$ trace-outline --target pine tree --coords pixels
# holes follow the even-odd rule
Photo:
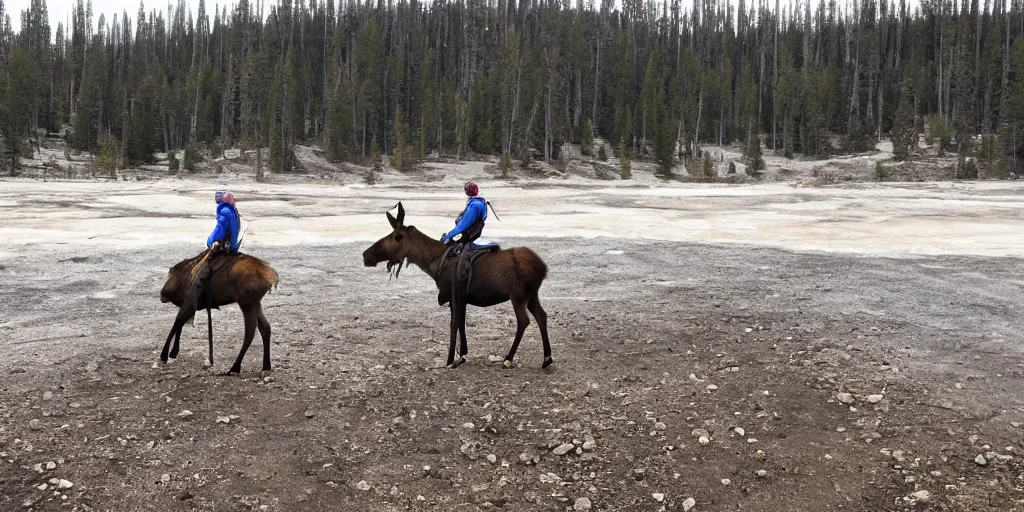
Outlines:
[[[893,127],[891,137],[893,145],[893,150],[895,158],[902,160],[906,160],[909,158],[911,149],[916,147],[918,139],[914,117],[912,98],[910,91],[909,85],[905,82],[901,88],[900,101]]]

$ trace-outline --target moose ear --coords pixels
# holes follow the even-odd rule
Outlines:
[[[388,211],[386,214],[387,217],[389,222],[393,229],[397,229],[400,225],[397,219]]]
[[[398,211],[397,222],[399,226],[404,226],[405,211],[403,206],[401,202],[399,202],[398,205]]]

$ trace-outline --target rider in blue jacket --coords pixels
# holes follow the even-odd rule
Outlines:
[[[457,241],[460,243],[469,243],[474,241],[465,239],[470,236],[474,239],[478,237],[483,227],[483,224],[487,217],[487,203],[485,199],[478,196],[479,192],[479,187],[474,183],[470,182],[465,185],[464,190],[469,199],[464,210],[456,220],[456,226],[450,231],[442,236],[441,241],[446,244],[452,241],[461,234],[463,237]]]
[[[217,225],[207,239],[207,247],[214,251],[222,249],[234,254],[239,249],[240,219],[235,203],[235,198],[230,192],[218,191],[215,195],[217,218]]]

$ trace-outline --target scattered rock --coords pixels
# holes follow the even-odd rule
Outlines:
[[[487,454],[486,459],[489,463],[493,464],[497,464],[497,459],[496,455],[492,454]]]
[[[710,439],[708,437],[702,436],[698,438],[698,440],[699,444],[704,445],[706,445],[710,443]]]
[[[57,465],[55,462],[51,461],[48,461],[45,466],[46,470],[52,471],[52,470],[56,469]]]
[[[1022,425],[1022,423],[1013,421],[1010,423],[1013,428],[1020,428]]]
[[[732,430],[737,434],[737,435],[742,437],[745,436],[745,431],[744,429],[740,427],[737,427]]]
[[[492,363],[499,363],[505,360],[501,357],[496,355],[489,355],[488,357],[488,361]]]
[[[836,394],[836,398],[840,403],[845,404],[852,404],[855,400],[852,394],[844,392]]]
[[[72,482],[65,479],[59,479],[57,486],[57,488],[62,490],[71,489],[74,485]]]
[[[927,490],[920,490],[911,494],[911,497],[921,503],[925,503],[929,501],[930,497],[930,492]]]
[[[576,447],[570,443],[564,443],[551,450],[556,455],[565,455],[571,451]]]
[[[32,419],[29,423],[29,428],[34,431],[38,431],[42,429],[42,425],[39,419]]]
[[[767,471],[762,469],[763,470],[758,470],[755,474],[757,478],[764,478],[768,476],[768,472]]]
[[[191,419],[193,415],[193,412],[189,410],[186,409],[181,411],[177,414],[177,418],[187,421]]]
[[[983,454],[979,454],[974,460],[975,463],[980,466],[986,466],[988,463],[988,461]]]
[[[165,473],[161,475],[160,480],[162,483],[166,483],[170,482],[171,478],[170,474]]]
[[[316,415],[315,411],[307,409],[306,411],[305,409],[304,416],[307,418],[314,418]]]
[[[592,440],[588,440],[583,443],[582,448],[585,451],[591,451],[595,449],[596,447],[596,442]]]
[[[663,493],[653,493],[652,496],[656,502],[663,502],[665,498],[665,494]]]
[[[587,497],[576,498],[573,508],[574,511],[579,512],[587,511],[591,510],[592,506],[591,500]]]
[[[475,428],[475,424],[471,422],[466,422],[461,425],[463,427],[462,428],[470,430]]]
[[[370,484],[368,483],[364,480],[360,480],[356,485],[356,488],[361,491],[369,491],[371,488]]]
[[[47,490],[48,486],[48,484],[46,483],[42,483],[35,487],[40,491],[44,491]]]
[[[662,431],[667,429],[667,427],[665,423],[661,422],[656,422],[654,426],[655,430],[657,430]]]
[[[714,391],[718,389],[718,388],[716,385],[712,384],[709,385],[708,385],[706,389],[710,391]]]
[[[872,404],[876,404],[880,402],[881,402],[884,397],[883,395],[879,394],[872,394],[867,396],[867,401]]]
[[[684,512],[687,512],[694,508],[696,504],[696,502],[692,497],[688,497],[683,501],[682,505]]]
[[[218,416],[215,421],[216,424],[230,424],[231,420],[229,416]]]
[[[705,437],[710,438],[710,434],[707,430],[698,428],[699,429],[696,429],[692,430],[691,435],[694,437],[700,438],[701,437]]]
[[[42,463],[38,463],[33,466],[33,470],[38,473],[43,473],[44,471],[43,465]]]
[[[42,396],[42,399],[47,401],[52,399],[54,394],[50,391],[45,391]]]
[[[722,479],[721,482],[722,485],[727,486],[731,484],[732,483],[730,479],[726,478],[727,479]]]

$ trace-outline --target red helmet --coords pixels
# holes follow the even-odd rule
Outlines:
[[[478,185],[472,182],[467,182],[464,188],[466,195],[470,197],[476,197],[479,193],[479,189]]]

